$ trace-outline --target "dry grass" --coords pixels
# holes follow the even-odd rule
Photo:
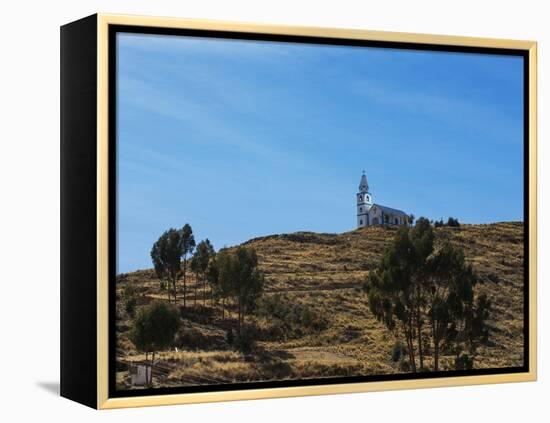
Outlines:
[[[223,321],[219,307],[202,303],[202,285],[199,285],[197,307],[194,300],[194,278],[190,276],[186,309],[182,311],[183,327],[176,341],[179,351],[161,352],[159,358],[163,371],[155,377],[155,386],[177,386],[218,383],[394,373],[399,371],[398,364],[391,361],[391,350],[395,340],[385,327],[374,319],[368,308],[366,296],[360,286],[370,270],[374,269],[384,250],[395,234],[395,228],[371,227],[340,234],[298,233],[272,236],[250,240],[246,244],[256,249],[261,267],[266,275],[265,296],[280,295],[288,304],[299,304],[327,320],[327,326],[321,330],[298,330],[283,336],[276,320],[261,316],[250,316],[249,321],[259,330],[259,340],[250,355],[234,351],[225,339],[227,330],[234,322],[234,311]],[[467,259],[474,267],[479,276],[478,293],[486,292],[493,304],[489,345],[480,348],[474,364],[478,368],[521,366],[523,362],[523,223],[507,222],[488,225],[463,225],[459,228],[444,227],[436,229],[436,243],[448,239],[463,246]],[[143,355],[136,352],[127,335],[130,322],[122,303],[122,293],[126,283],[138,287],[138,307],[156,298],[166,298],[151,270],[143,270],[119,276],[117,283],[117,353],[121,362],[143,360]],[[129,388],[126,369],[122,366],[117,375],[117,386]],[[450,368],[450,357],[441,359],[443,369]],[[178,302],[182,304],[180,283]]]

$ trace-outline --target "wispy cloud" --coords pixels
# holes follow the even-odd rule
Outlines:
[[[146,111],[181,123],[192,130],[198,136],[186,138],[186,141],[218,145],[224,145],[238,149],[242,152],[273,162],[283,163],[287,166],[304,169],[309,169],[307,162],[286,151],[275,148],[276,143],[263,143],[257,132],[253,135],[247,134],[246,128],[239,124],[232,125],[231,121],[217,116],[215,112],[206,104],[209,100],[205,96],[201,99],[194,98],[193,100],[187,97],[185,92],[181,92],[160,88],[146,82],[127,77],[122,77],[119,82],[120,93],[119,97],[123,102]]]
[[[494,102],[467,99],[463,96],[456,95],[440,94],[428,91],[418,91],[408,87],[392,85],[376,80],[366,80],[362,79],[352,85],[354,95],[364,96],[368,100],[384,106],[396,109],[399,113],[405,112],[412,115],[416,115],[420,118],[426,118],[439,121],[461,129],[469,128],[479,132],[500,137],[501,141],[517,145],[522,143],[522,115],[511,116],[499,109],[499,105]]]

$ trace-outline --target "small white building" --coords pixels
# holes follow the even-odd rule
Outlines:
[[[151,380],[151,373],[152,367],[148,364],[144,364],[138,363],[140,364],[134,364],[130,365],[129,369],[129,373],[131,378],[131,384],[134,386],[144,386],[148,384],[149,380]]]
[[[358,228],[376,225],[405,225],[409,223],[409,216],[403,211],[374,203],[372,194],[370,193],[367,178],[364,171],[363,171],[357,195],[357,226]]]

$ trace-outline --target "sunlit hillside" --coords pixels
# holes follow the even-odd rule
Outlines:
[[[194,275],[189,272],[186,305],[183,309],[181,282],[178,288],[178,300],[183,324],[171,349],[158,354],[158,362],[154,372],[154,386],[180,386],[210,383],[220,383],[394,373],[400,371],[399,364],[391,359],[395,338],[369,311],[367,298],[361,287],[369,271],[373,270],[397,229],[378,226],[361,229],[341,234],[298,233],[266,236],[245,242],[257,251],[260,267],[266,274],[265,290],[256,313],[246,317],[246,321],[253,329],[257,340],[252,350],[243,353],[228,342],[228,330],[236,325],[235,309],[229,303],[229,314],[223,319],[220,305],[211,300],[209,288],[204,291],[202,282],[196,285]],[[508,222],[486,225],[463,225],[459,228],[445,227],[435,229],[437,245],[445,238],[463,246],[467,259],[473,266],[479,278],[476,293],[486,292],[494,305],[490,320],[490,343],[480,348],[475,359],[475,368],[520,366],[523,362],[523,223]],[[152,270],[142,270],[118,276],[117,282],[117,385],[121,388],[132,388],[128,375],[128,363],[143,360],[144,355],[137,352],[128,337],[131,321],[123,302],[124,288],[130,284],[137,289],[137,309],[155,299],[166,299],[167,295]],[[441,362],[442,370],[451,368],[451,357],[444,357]],[[264,310],[276,310],[273,315]],[[428,351],[428,365],[432,357]]]

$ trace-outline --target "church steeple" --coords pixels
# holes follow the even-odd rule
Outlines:
[[[369,187],[366,175],[364,170],[363,169],[362,176],[360,181],[359,190],[360,192],[365,193],[369,191]]]
[[[365,172],[363,170],[359,186],[359,191],[356,196],[357,200],[357,227],[363,227],[371,225],[369,211],[373,205],[372,196],[369,190],[369,186]]]

